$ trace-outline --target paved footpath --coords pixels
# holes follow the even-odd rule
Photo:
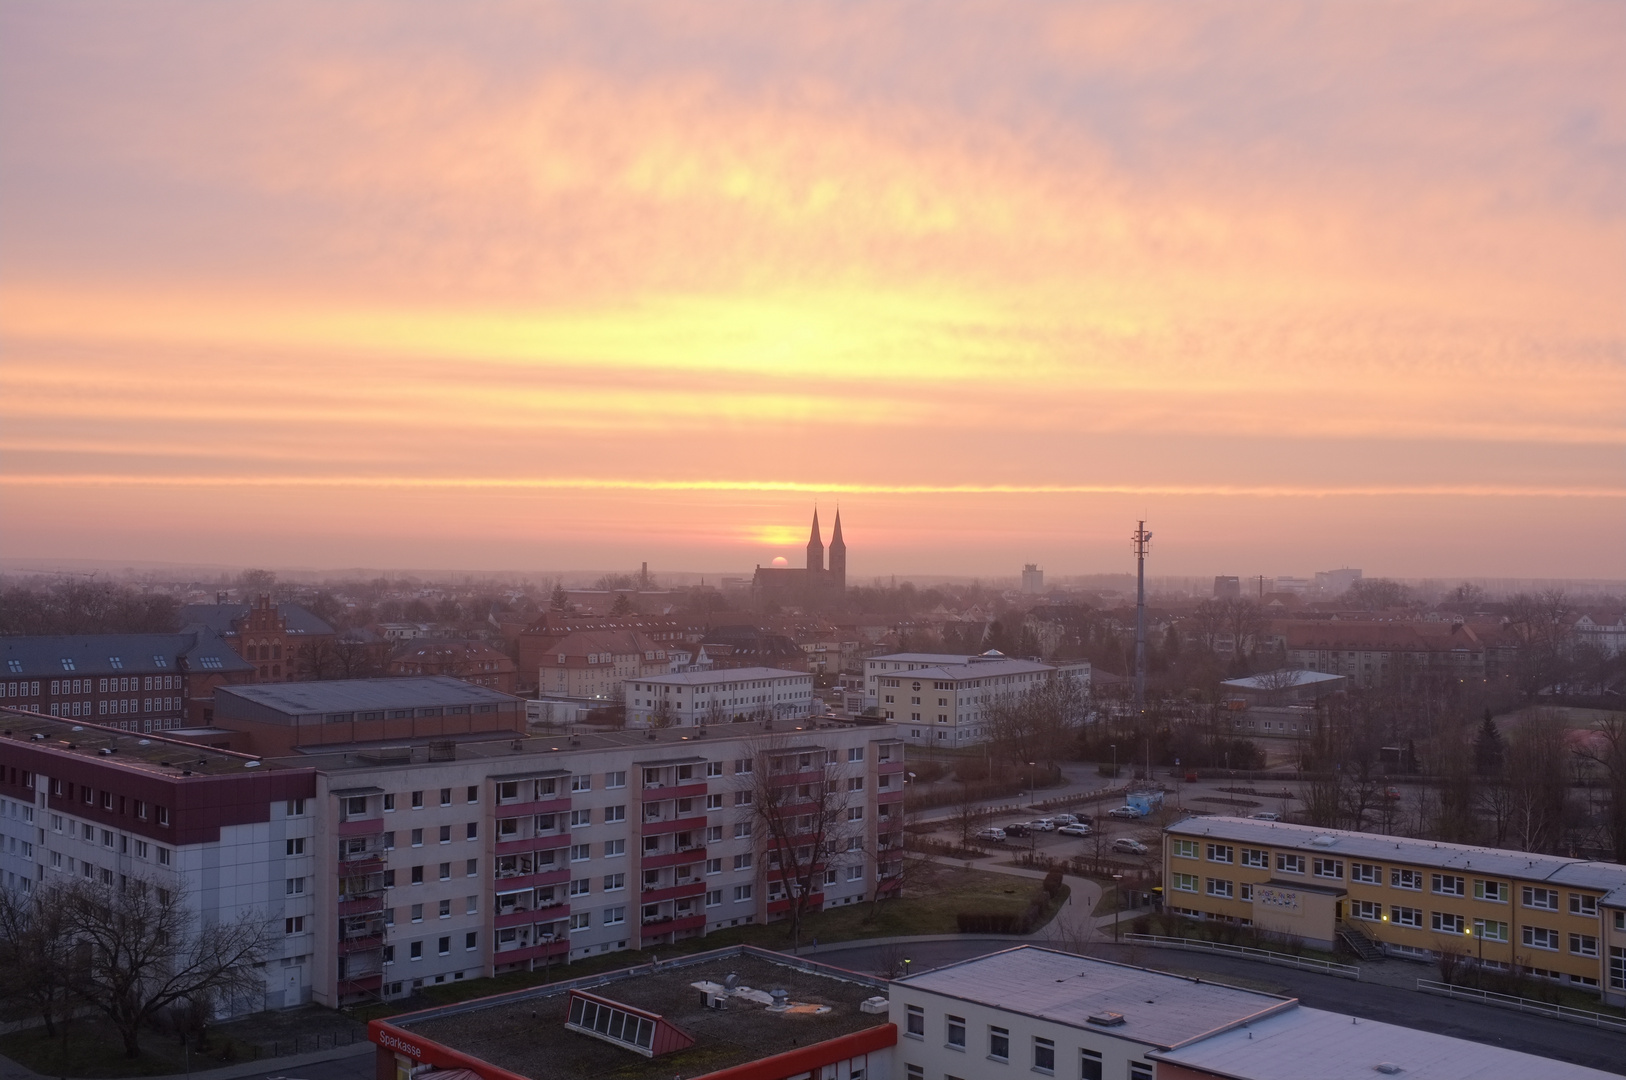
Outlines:
[[[347,1046],[275,1058],[267,1058],[211,1069],[174,1074],[170,1077],[144,1078],[144,1080],[238,1080],[249,1077],[271,1080],[370,1080],[374,1075],[374,1044],[364,1040]],[[0,1057],[0,1080],[53,1080],[34,1072],[8,1058]]]

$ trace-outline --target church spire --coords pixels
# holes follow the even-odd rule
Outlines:
[[[819,521],[817,511],[815,507],[810,537],[806,550],[807,556],[806,566],[809,571],[823,572],[824,568],[824,545],[821,538]]]
[[[834,523],[829,551],[829,575],[831,583],[837,590],[844,590],[846,571],[846,547],[842,533],[840,512],[838,507]]]

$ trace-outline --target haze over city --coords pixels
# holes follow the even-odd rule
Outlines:
[[[1391,577],[1621,578],[1626,527],[1623,336],[1622,7],[1604,3],[1039,5],[1015,19],[1004,5],[135,5],[9,4],[0,9],[0,335],[0,536],[8,559],[296,567],[659,568],[740,571],[799,553],[812,507],[846,515],[855,581],[881,574],[1009,575],[1034,560],[1056,575],[1125,571],[1134,521],[1153,522],[1157,573],[1308,572],[1348,564]]]

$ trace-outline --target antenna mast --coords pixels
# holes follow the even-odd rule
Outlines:
[[[1132,537],[1137,563],[1137,589],[1134,694],[1134,706],[1136,717],[1144,716],[1145,706],[1146,643],[1145,638],[1145,580],[1144,569],[1145,559],[1153,533],[1145,529],[1145,522],[1141,519]]]

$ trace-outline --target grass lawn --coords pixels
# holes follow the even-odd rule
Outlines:
[[[865,902],[816,913],[803,920],[801,945],[805,946],[869,938],[957,933],[957,913],[967,911],[1022,914],[1039,881],[955,866],[924,864],[906,886],[903,897],[882,902],[877,909]],[[617,951],[533,972],[521,972],[424,988],[411,999],[357,1009],[353,1014],[362,1021],[547,983],[575,978],[649,962],[651,955],[670,957],[743,944],[778,950],[793,946],[788,921],[729,928],[650,951]],[[1066,890],[1044,912],[1040,925],[1048,922],[1067,898]]]
[[[52,1077],[124,1077],[164,1075],[188,1071],[188,1057],[176,1036],[145,1030],[140,1038],[141,1056],[134,1060],[124,1057],[122,1040],[114,1028],[99,1017],[86,1017],[58,1024],[56,1037],[47,1036],[43,1027],[28,1029],[0,1036],[0,1053],[37,1073]],[[190,1069],[200,1071],[254,1058],[255,1049],[228,1037],[211,1037],[206,1053],[191,1048]]]

